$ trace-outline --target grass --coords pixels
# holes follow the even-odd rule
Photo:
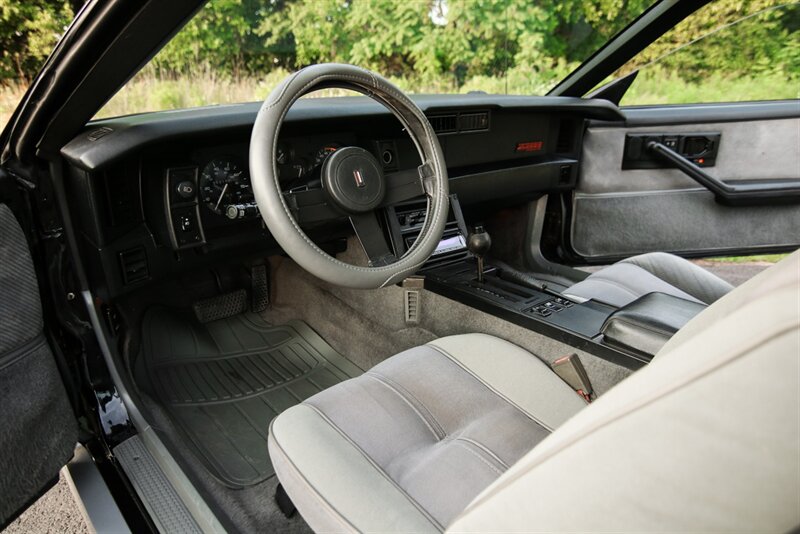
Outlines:
[[[139,73],[98,112],[95,118],[104,118],[148,111],[159,111],[220,104],[263,100],[276,85],[290,73],[279,68],[261,77],[232,77],[219,75],[211,68],[198,67],[193,74],[161,77],[149,68]],[[649,69],[642,72],[623,101],[623,105],[676,104],[700,102],[789,99],[800,98],[800,84],[798,80],[775,74],[757,78],[732,78],[719,75],[710,75],[700,84],[688,82],[662,71]],[[400,88],[413,93],[429,93],[483,91],[492,94],[543,94],[563,72],[537,73],[529,69],[514,68],[506,77],[479,76],[468,80],[460,87],[456,87],[451,80],[443,79],[433,82],[411,79],[392,79]],[[24,83],[13,83],[0,84],[0,127],[4,126],[24,94],[26,87]],[[329,96],[343,94],[342,90],[327,90],[313,96]],[[561,70],[567,71],[570,67],[564,66]]]
[[[795,99],[800,98],[800,81],[780,74],[766,74],[755,77],[732,77],[714,73],[708,76],[701,83],[690,83],[665,70],[642,70],[622,100],[621,105],[644,105],[677,104],[708,102],[729,102]]]
[[[765,263],[777,263],[789,255],[790,254],[768,254],[764,255],[740,256],[727,257],[705,258],[705,261],[708,261],[722,263],[733,263],[737,264],[742,263],[754,263],[758,262]]]

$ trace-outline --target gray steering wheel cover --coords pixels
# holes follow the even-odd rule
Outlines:
[[[360,289],[371,289],[393,284],[416,272],[432,255],[443,234],[448,214],[448,178],[444,158],[437,138],[423,112],[395,86],[377,74],[356,66],[340,64],[320,64],[304,68],[289,77],[276,87],[262,105],[255,121],[250,143],[249,164],[254,195],[265,223],[278,244],[302,267],[319,278],[336,285]],[[343,87],[358,91],[383,104],[400,120],[418,149],[424,165],[432,167],[432,176],[422,179],[428,198],[428,207],[425,222],[418,238],[406,254],[395,263],[381,267],[361,267],[342,262],[322,251],[303,231],[294,219],[281,191],[274,154],[276,150],[279,131],[287,112],[298,98],[321,85]]]

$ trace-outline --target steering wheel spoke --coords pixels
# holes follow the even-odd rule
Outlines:
[[[392,205],[421,196],[425,193],[422,177],[422,166],[417,168],[390,173],[385,175],[387,185],[386,194],[381,205],[386,206]]]
[[[350,220],[357,237],[369,260],[370,267],[378,267],[388,265],[396,261],[396,257],[392,252],[379,223],[376,210],[364,213],[350,216]]]
[[[319,189],[305,189],[301,190],[291,191],[283,193],[284,198],[297,223],[301,225],[306,224],[314,224],[344,218],[344,216],[331,205],[323,190]]]

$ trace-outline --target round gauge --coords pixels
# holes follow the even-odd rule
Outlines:
[[[228,159],[213,159],[203,169],[200,176],[200,191],[202,200],[210,210],[217,214],[223,215],[228,205],[250,202],[253,198],[250,180],[246,173],[234,162]]]
[[[320,148],[316,151],[314,165],[318,166],[322,164],[326,157],[335,152],[341,146],[336,143],[330,143]]]

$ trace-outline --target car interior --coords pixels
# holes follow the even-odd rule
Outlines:
[[[685,258],[797,249],[800,244],[800,113],[796,100],[620,109],[612,99],[565,96],[437,95],[409,97],[378,74],[351,65],[321,64],[298,70],[261,102],[126,116],[92,121],[58,150],[61,204],[87,286],[71,297],[85,303],[113,377],[97,412],[118,443],[112,451],[159,529],[170,531],[170,517],[199,531],[392,531],[577,530],[601,523],[606,530],[680,529],[700,524],[723,530],[762,524],[786,531],[798,525],[798,317],[800,258],[797,252],[738,288]],[[173,485],[150,499],[144,461],[155,461]],[[307,99],[308,93],[331,85],[358,92],[358,96]],[[172,459],[150,458],[159,443]],[[4,259],[26,255],[6,247]]]
[[[423,141],[410,137],[409,120],[365,97],[280,101],[285,118],[274,138],[259,139],[259,104],[98,121],[62,149],[68,168],[66,191],[77,220],[84,258],[111,337],[150,418],[206,494],[230,509],[227,516],[256,528],[264,524],[301,525],[298,517],[286,519],[273,499],[280,482],[314,529],[340,528],[307,490],[305,461],[344,481],[357,475],[359,489],[377,491],[363,465],[340,465],[341,439],[354,444],[420,505],[394,503],[391,521],[362,524],[427,530],[449,526],[477,494],[574,413],[648,363],[688,321],[733,290],[732,285],[669,251],[793,243],[800,214],[793,204],[726,207],[682,173],[631,147],[644,133],[677,140],[677,151],[687,157],[708,157],[726,178],[750,181],[783,179],[797,157],[797,118],[740,122],[733,120],[747,105],[716,109],[673,110],[666,120],[650,111],[622,113],[608,101],[467,95],[415,99],[438,139],[449,179],[448,208],[441,217],[441,236],[424,262],[365,291],[366,275],[313,274],[282,252],[269,221],[281,208],[260,211],[253,152],[256,138],[268,164],[274,156],[276,189],[314,251],[359,268],[393,265],[419,242],[434,209],[425,180]],[[364,181],[384,175],[388,197],[375,211],[331,210],[319,193],[339,179],[345,201],[363,201],[348,162],[363,157]],[[568,244],[579,255],[611,264],[591,274],[549,261],[547,249]],[[755,127],[765,133],[754,141],[770,166],[742,161],[740,140],[751,136]],[[327,74],[310,67],[298,77],[324,80]],[[372,499],[402,500],[394,488]],[[356,68],[330,67],[334,75],[361,73]],[[506,380],[523,374],[531,390]],[[624,149],[632,168],[619,169]],[[301,430],[283,430],[295,417]],[[757,224],[768,210],[770,226]],[[781,103],[763,109],[780,113]]]

